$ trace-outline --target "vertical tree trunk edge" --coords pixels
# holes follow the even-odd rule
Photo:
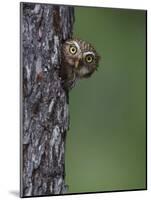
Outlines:
[[[66,134],[69,128],[69,118],[68,93],[63,89],[59,75],[61,64],[61,49],[62,41],[72,37],[72,33],[74,20],[74,8],[70,6],[63,6],[46,4],[32,3],[20,3],[20,84],[20,197],[57,195],[67,193],[67,186],[65,182],[65,146]]]

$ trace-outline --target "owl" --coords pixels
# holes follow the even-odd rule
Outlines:
[[[77,39],[69,39],[64,42],[62,46],[62,62],[61,73],[61,77],[63,81],[63,85],[65,89],[70,90],[74,87],[76,83],[79,79],[88,78],[96,71],[99,63],[100,57],[97,53],[93,46],[85,41]]]

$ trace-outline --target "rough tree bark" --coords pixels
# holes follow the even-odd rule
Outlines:
[[[67,191],[67,187],[65,183],[65,145],[66,133],[69,126],[68,95],[62,87],[61,80],[59,76],[59,72],[61,65],[61,47],[62,41],[72,37],[72,29],[74,21],[74,11],[73,7],[65,6],[58,6],[46,4],[21,3],[21,79],[22,84],[21,89],[21,109],[22,113],[21,124],[21,197],[29,196],[50,195],[66,193]]]

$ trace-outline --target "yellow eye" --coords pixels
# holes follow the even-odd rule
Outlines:
[[[77,50],[78,49],[74,46],[71,46],[69,49],[70,53],[72,54],[76,54]]]
[[[93,55],[87,55],[85,58],[85,59],[87,63],[91,63],[93,60],[94,59]]]

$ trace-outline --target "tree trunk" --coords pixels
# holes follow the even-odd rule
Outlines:
[[[74,19],[74,11],[73,7],[65,6],[60,6],[45,4],[25,3],[21,3],[21,85],[21,194],[20,192],[21,197],[62,194],[67,192],[67,187],[65,183],[65,144],[66,134],[69,126],[68,95],[63,89],[59,75],[61,64],[61,48],[62,42],[72,36],[72,30]]]

